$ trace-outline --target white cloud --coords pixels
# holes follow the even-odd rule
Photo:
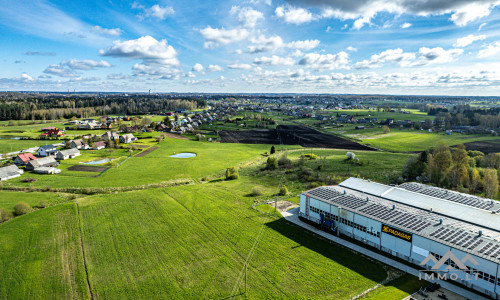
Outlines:
[[[478,31],[481,31],[482,28],[487,25],[487,23],[483,23],[478,27]]]
[[[63,60],[58,64],[54,64],[47,67],[43,72],[49,74],[56,75],[62,77],[77,77],[78,75],[74,70],[93,70],[96,68],[106,68],[111,67],[111,64],[103,60],[99,61],[89,60],[83,60],[71,59],[69,60]]]
[[[114,41],[112,46],[105,50],[103,48],[98,52],[103,56],[120,57],[132,59],[142,59],[144,64],[152,64],[154,63],[164,65],[176,66],[180,64],[177,58],[177,51],[170,45],[168,45],[165,39],[158,41],[154,38],[150,36],[144,36],[134,40],[118,41]]]
[[[248,28],[252,28],[256,26],[259,21],[264,19],[264,16],[262,12],[253,9],[249,7],[245,7],[233,6],[230,11],[231,14],[236,15],[237,15],[239,23],[243,26]]]
[[[255,58],[253,62],[254,64],[261,65],[282,66],[290,66],[295,64],[295,60],[289,57],[285,58],[274,55],[270,57],[266,57],[264,56],[259,58]]]
[[[476,1],[457,9],[450,19],[452,21],[459,26],[464,26],[468,24],[468,23],[489,15],[491,10],[495,5],[499,5],[500,3],[499,1],[483,1],[483,3]]]
[[[308,53],[299,61],[299,65],[302,65],[319,70],[347,69],[349,69],[349,56],[347,52],[342,51],[336,54],[328,54]]]
[[[222,45],[226,45],[232,43],[238,42],[248,37],[249,33],[246,29],[236,29],[212,28],[210,25],[205,28],[200,30],[200,32],[206,41],[204,44],[204,48],[212,49],[217,47],[222,44]]]
[[[72,69],[85,70],[90,70],[101,67],[111,67],[111,64],[103,60],[99,61],[89,60],[83,60],[71,59],[69,60],[63,60],[60,64],[63,66],[67,66]]]
[[[298,8],[290,6],[285,7],[280,6],[275,9],[275,14],[277,18],[282,19],[286,23],[298,25],[305,23],[308,23],[316,19],[316,18],[312,13],[307,10],[303,8]]]
[[[201,63],[197,63],[193,66],[192,71],[198,72],[202,72],[204,69],[203,65],[199,64]]]
[[[21,76],[21,80],[28,81],[34,81],[34,79],[29,75],[25,73],[22,73]]]
[[[439,64],[446,63],[454,61],[457,57],[463,53],[463,49],[455,49],[445,50],[440,47],[433,48],[421,47],[417,55],[418,59],[412,66],[419,66],[433,64]]]
[[[411,23],[407,23],[407,22],[403,24],[402,23],[401,28],[406,29],[411,27],[413,25]]]
[[[160,79],[179,79],[182,72],[180,70],[169,65],[153,64],[135,64],[132,68],[134,75],[139,76],[154,77]]]
[[[120,73],[116,74],[108,74],[106,78],[110,80],[122,80],[129,79],[132,77],[129,75],[127,75]]]
[[[227,66],[230,69],[238,69],[247,70],[251,69],[251,66],[249,64],[245,64],[237,62],[235,62]]]
[[[459,26],[464,26],[476,20],[489,15],[494,7],[500,5],[500,0],[483,0],[479,1],[459,0],[424,1],[404,0],[355,0],[343,1],[321,0],[310,1],[302,0],[287,0],[292,5],[300,5],[311,6],[311,4],[322,9],[322,14],[317,17],[326,18],[336,18],[342,20],[354,20],[353,29],[360,29],[366,24],[370,23],[372,18],[379,13],[384,12],[393,13],[398,15],[407,14],[422,16],[451,14],[450,20]],[[282,7],[279,13],[284,17],[285,13]],[[315,18],[312,14],[309,21]],[[279,12],[276,12],[277,17]]]
[[[134,9],[139,9],[143,11],[143,13],[136,16],[141,20],[145,18],[156,18],[160,20],[164,20],[169,16],[174,14],[175,12],[173,8],[169,6],[167,6],[163,7],[157,4],[156,4],[151,7],[147,8],[142,5],[141,5],[136,2],[135,1],[132,5],[133,10]]]
[[[372,55],[369,60],[364,60],[360,62],[356,63],[355,67],[358,69],[369,69],[374,68],[381,67],[383,63],[388,62],[396,62],[403,66],[408,66],[411,60],[415,59],[415,53],[405,53],[402,49],[398,48],[396,49],[392,49],[386,50],[378,54]]]
[[[316,48],[320,43],[320,41],[318,40],[304,40],[302,41],[294,41],[287,44],[287,48],[288,47],[292,49],[309,50]]]
[[[60,65],[61,64],[55,64],[47,67],[43,72],[47,74],[58,75],[56,76],[65,77],[73,77],[77,76],[74,70],[71,69]]]
[[[217,65],[210,65],[207,67],[207,71],[211,72],[222,71],[224,70],[221,66]]]
[[[486,49],[480,50],[478,53],[478,57],[480,58],[484,58],[489,57],[496,56],[500,55],[500,41],[498,41],[488,45]]]
[[[350,46],[349,45],[346,49],[349,51],[353,52],[357,52],[359,50],[357,48]]]
[[[356,19],[353,24],[353,29],[360,30],[366,24],[371,24],[371,16],[364,16],[364,17]]]
[[[486,35],[480,35],[476,36],[472,34],[469,35],[461,38],[458,38],[456,42],[453,46],[455,47],[459,47],[460,48],[465,47],[473,43],[473,42],[486,39]]]
[[[54,52],[46,52],[32,51],[28,51],[23,54],[30,56],[54,56],[57,54]]]
[[[114,36],[119,36],[124,32],[119,28],[114,28],[110,29],[104,28],[100,26],[97,25],[91,28],[91,32],[93,32],[97,33],[101,35]]]
[[[248,51],[251,53],[258,53],[263,52],[274,51],[284,46],[285,46],[281,37],[276,35],[274,36],[267,37],[263,35],[251,39],[251,41],[252,45],[248,46]]]

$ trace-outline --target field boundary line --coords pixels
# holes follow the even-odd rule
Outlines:
[[[94,299],[94,298],[91,287],[89,278],[89,274],[86,261],[84,248],[83,243],[82,224],[82,220],[79,208],[78,200],[76,200],[75,203],[77,208],[77,212],[79,228],[79,237],[81,253],[82,258],[86,277],[86,281],[87,289],[89,293],[89,297],[90,299]]]

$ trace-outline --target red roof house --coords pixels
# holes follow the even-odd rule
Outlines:
[[[15,164],[19,166],[20,165],[26,165],[30,160],[34,160],[38,159],[31,153],[23,153],[18,155],[17,155],[14,161]]]

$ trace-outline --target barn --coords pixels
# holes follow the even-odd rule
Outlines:
[[[500,202],[417,183],[407,183],[397,186],[391,186],[357,178],[350,178],[335,186],[323,186],[302,193],[300,197],[300,216],[319,225],[325,230],[333,234],[350,238],[404,260],[420,269],[426,276],[440,276],[476,290],[496,299],[500,298]]]

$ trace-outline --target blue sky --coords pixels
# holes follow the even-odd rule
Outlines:
[[[157,92],[263,92],[329,93],[427,94],[440,95],[500,95],[500,0],[370,0],[311,0],[185,1],[48,1],[0,0],[0,41],[2,57],[0,61],[0,90],[51,91],[98,91]]]

